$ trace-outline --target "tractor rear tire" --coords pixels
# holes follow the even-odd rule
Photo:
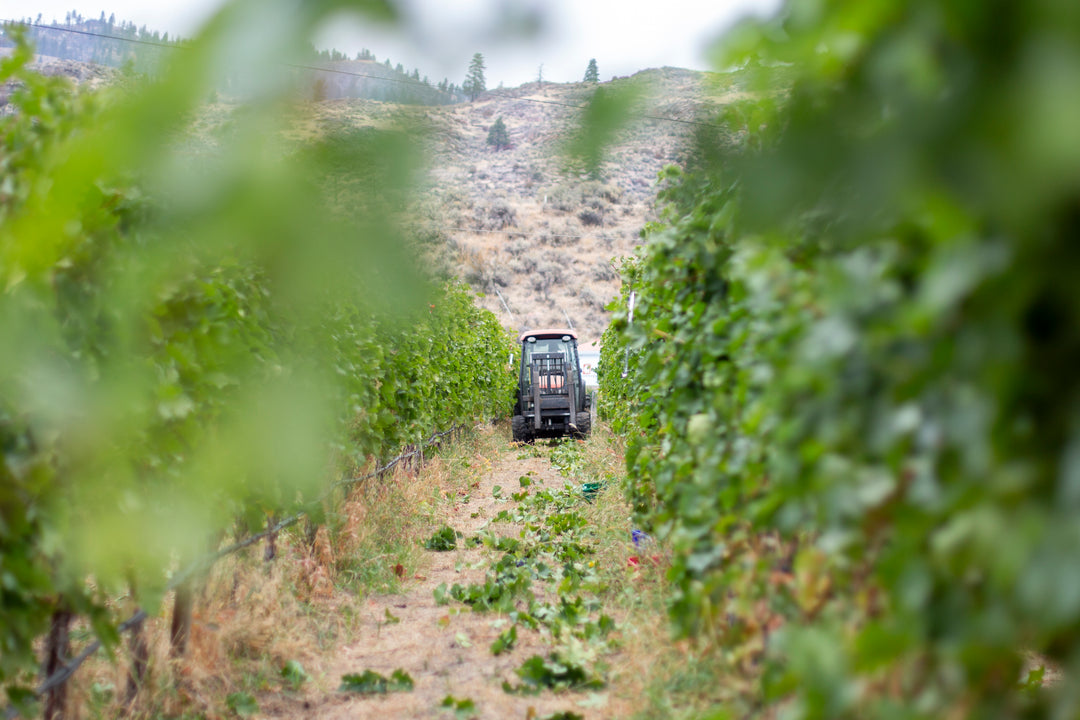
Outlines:
[[[576,437],[583,439],[587,438],[591,431],[591,413],[586,409],[585,411],[579,411],[576,415],[576,424],[577,428]]]
[[[530,442],[532,438],[524,416],[515,414],[512,418],[512,434],[514,442]]]

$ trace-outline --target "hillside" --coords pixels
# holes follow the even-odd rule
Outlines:
[[[304,83],[311,88],[311,96],[315,101],[349,98],[364,98],[384,102],[418,105],[441,105],[459,101],[460,97],[417,80],[406,74],[400,69],[391,67],[388,62],[377,62],[370,59],[320,61],[314,65],[327,71],[312,70],[304,71]]]
[[[596,86],[583,83],[533,83],[485,94],[472,103],[427,107],[339,95],[356,93],[378,97],[380,80],[333,75],[314,94],[325,99],[309,103],[296,134],[312,136],[342,129],[382,127],[404,120],[423,129],[427,168],[405,219],[439,263],[468,282],[482,296],[479,301],[513,331],[529,327],[574,325],[585,341],[596,340],[607,324],[606,305],[618,294],[618,259],[631,255],[638,244],[640,229],[653,217],[657,173],[668,164],[679,163],[703,113],[740,95],[735,78],[664,67],[613,81],[638,83],[646,88],[637,117],[629,120],[608,150],[598,179],[568,170],[563,147],[576,128],[584,104]],[[212,152],[215,127],[222,127],[235,107],[223,94],[195,124],[195,134]],[[103,75],[98,65],[40,58],[45,72],[64,72],[78,81]],[[489,129],[499,116],[507,126],[511,147],[497,151],[485,142]],[[358,67],[376,76],[396,72],[377,62],[349,60],[339,65],[350,71]]]
[[[580,110],[595,86],[584,84],[529,83],[518,88],[486,94],[474,102],[424,110],[421,119],[427,130],[428,169],[409,220],[443,260],[484,297],[479,301],[513,330],[533,326],[565,326],[567,318],[586,340],[597,339],[608,321],[605,306],[616,294],[620,283],[613,265],[635,250],[642,226],[653,217],[657,173],[667,164],[679,162],[697,125],[669,120],[694,121],[705,109],[738,96],[728,77],[720,76],[714,84],[702,73],[670,68],[643,71],[631,79],[648,87],[640,112],[648,116],[630,120],[608,151],[599,180],[568,171],[561,150],[576,126]],[[317,102],[312,122],[323,127],[380,125],[401,112],[398,106],[359,100]],[[509,131],[511,146],[498,152],[485,142],[490,126],[501,116]]]

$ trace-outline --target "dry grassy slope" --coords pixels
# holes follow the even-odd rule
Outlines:
[[[679,160],[694,126],[651,119],[632,120],[609,150],[599,182],[568,171],[560,150],[573,131],[580,112],[572,107],[530,101],[537,100],[574,105],[583,104],[592,88],[583,84],[532,84],[504,93],[512,97],[488,96],[473,103],[449,107],[434,115],[444,122],[432,139],[432,164],[424,201],[424,217],[430,224],[439,225],[456,258],[457,271],[478,291],[487,295],[480,303],[497,313],[509,329],[567,324],[567,316],[586,341],[598,338],[608,320],[604,307],[617,293],[619,281],[611,262],[631,254],[639,242],[639,230],[653,214],[656,175],[663,166]],[[642,72],[635,79],[650,85],[645,104],[649,115],[691,120],[708,96],[703,75],[689,71],[665,69]],[[508,127],[512,147],[498,152],[486,144],[488,129],[500,115]],[[447,227],[489,231],[449,231]],[[514,315],[508,315],[498,293]]]
[[[569,171],[561,149],[575,130],[580,111],[573,106],[585,103],[594,85],[534,83],[485,95],[473,103],[433,107],[405,106],[364,99],[335,99],[315,103],[298,114],[288,135],[295,139],[317,136],[332,127],[391,127],[404,120],[427,130],[428,169],[408,218],[420,237],[428,238],[433,254],[484,296],[478,302],[498,315],[507,329],[573,324],[585,341],[597,339],[609,320],[604,307],[618,292],[619,278],[612,264],[634,252],[642,226],[653,216],[657,172],[682,158],[696,126],[654,118],[697,119],[703,111],[741,96],[734,77],[663,67],[611,82],[637,82],[646,89],[639,111],[653,118],[631,118],[608,150],[599,181]],[[196,119],[189,140],[202,151],[213,152],[219,141],[214,129],[225,126],[236,105],[215,101]],[[499,152],[485,143],[490,125],[501,115],[508,128],[512,146]],[[90,66],[67,61],[52,70],[83,80]]]
[[[42,55],[36,55],[31,66],[44,76],[66,76],[76,84],[90,88],[96,88],[115,81],[119,74],[115,69]],[[0,116],[15,111],[9,104],[9,99],[14,87],[11,82],[0,85]],[[0,60],[13,54],[12,48],[0,47]]]
[[[422,115],[421,122],[428,130],[429,169],[410,218],[423,236],[433,239],[436,252],[483,297],[478,302],[496,313],[509,329],[566,324],[568,318],[586,341],[597,339],[609,320],[604,307],[618,292],[619,280],[612,264],[635,250],[643,224],[652,217],[657,173],[667,164],[680,162],[695,126],[648,118],[631,119],[608,151],[599,182],[568,170],[560,149],[573,132],[580,111],[570,106],[584,104],[593,87],[585,84],[532,83],[460,105],[415,109],[362,100],[326,101],[315,112],[316,123],[378,124],[393,115]],[[704,108],[728,101],[737,95],[729,78],[665,67],[644,71],[633,77],[647,88],[642,105],[643,114],[693,121]],[[508,127],[512,147],[498,152],[485,143],[490,126],[500,115]]]

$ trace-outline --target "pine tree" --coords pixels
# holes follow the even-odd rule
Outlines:
[[[480,94],[486,91],[486,82],[484,74],[485,67],[483,57],[481,53],[475,53],[470,63],[465,81],[463,82],[462,89],[466,95],[468,95],[470,101],[474,101]]]
[[[509,135],[505,123],[500,115],[490,128],[487,138],[487,144],[494,146],[496,151],[509,147]]]
[[[588,63],[583,82],[592,82],[594,83],[599,82],[599,76],[597,62],[595,58],[592,58]]]

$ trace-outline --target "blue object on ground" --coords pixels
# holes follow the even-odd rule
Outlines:
[[[651,537],[643,531],[638,529],[632,529],[632,539],[635,547],[640,547],[644,544],[646,544],[651,541]]]

